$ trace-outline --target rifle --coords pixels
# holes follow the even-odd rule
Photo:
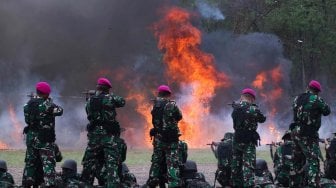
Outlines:
[[[274,157],[273,150],[273,145],[274,147],[281,146],[279,145],[283,142],[273,142],[269,144],[265,144],[268,145],[270,148],[270,152],[271,158],[273,161]]]
[[[218,158],[217,151],[217,147],[219,144],[219,142],[211,142],[213,143],[209,143],[205,145],[210,145],[211,147],[211,149],[217,160]]]
[[[84,94],[85,94],[86,102],[91,96],[95,95],[96,91],[97,90],[87,90],[81,93]]]

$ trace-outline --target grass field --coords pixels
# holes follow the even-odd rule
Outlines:
[[[151,158],[152,153],[152,149],[133,149],[128,151],[126,163],[129,165],[145,165],[149,163]],[[24,166],[25,150],[0,150],[0,159],[7,161],[7,166],[12,167],[19,168]],[[197,164],[216,164],[217,162],[210,148],[206,149],[189,149],[188,154],[188,159],[193,160],[197,162]],[[84,154],[84,150],[62,150],[63,159],[73,159],[80,163]],[[264,158],[267,162],[271,162],[270,154],[268,150],[258,150],[257,153],[257,158]]]

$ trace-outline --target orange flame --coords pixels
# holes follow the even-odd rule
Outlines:
[[[145,95],[139,93],[135,94],[136,93],[131,93],[125,98],[128,100],[135,100],[137,105],[136,107],[136,111],[141,115],[143,116],[146,122],[145,126],[144,127],[145,139],[145,143],[147,147],[150,147],[151,145],[151,141],[149,136],[149,132],[152,127],[152,117],[150,111],[151,113],[151,105],[145,96]]]
[[[167,11],[162,20],[154,25],[155,36],[158,38],[158,48],[164,52],[163,60],[167,67],[166,76],[173,81],[181,83],[181,92],[178,103],[181,108],[184,118],[179,126],[182,133],[182,139],[185,139],[191,147],[204,147],[205,143],[211,141],[211,135],[203,131],[202,127],[207,126],[206,119],[210,112],[210,106],[209,104],[215,95],[215,90],[221,87],[226,88],[230,86],[229,78],[223,73],[218,72],[215,68],[213,56],[200,50],[201,38],[201,32],[190,23],[191,15],[188,11],[176,7],[172,7]]]
[[[281,137],[280,131],[276,129],[276,124],[274,120],[274,118],[277,112],[277,103],[280,99],[283,93],[283,90],[280,84],[283,79],[283,76],[281,67],[280,65],[269,71],[263,71],[258,74],[257,75],[255,79],[252,83],[253,86],[258,89],[259,92],[262,97],[270,108],[271,109],[268,118],[267,124],[268,130],[266,130],[266,134],[263,138],[262,143],[269,143],[273,141],[278,141],[282,138]],[[265,86],[271,86],[271,88],[266,88]]]
[[[16,115],[14,108],[12,104],[11,103],[8,107],[8,110],[10,118],[11,121],[14,129],[11,134],[12,136],[15,140],[16,144],[20,144],[22,139],[22,127],[23,127],[17,118]]]
[[[5,143],[0,140],[0,150],[4,150],[9,148],[9,146]]]

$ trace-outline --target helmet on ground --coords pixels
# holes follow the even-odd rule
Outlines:
[[[256,170],[264,170],[262,171],[267,170],[268,170],[268,167],[266,161],[263,159],[256,159]]]
[[[224,140],[229,139],[233,139],[234,133],[230,132],[226,132],[224,135],[224,139],[223,137]]]
[[[2,160],[0,160],[0,169],[2,169],[6,171],[7,171],[7,166],[6,161]]]
[[[321,89],[321,85],[318,81],[314,80],[311,80],[309,84],[309,88],[311,88],[319,92],[323,89]]]
[[[109,88],[112,88],[112,86],[110,82],[107,78],[99,78],[97,82],[98,85],[105,86]]]
[[[69,159],[67,160],[65,160],[61,167],[61,168],[68,169],[73,170],[71,171],[77,172],[77,162],[75,160]]]
[[[256,98],[256,93],[253,89],[249,88],[244,88],[246,89],[243,89],[241,94],[247,94],[253,97],[254,98]]]
[[[43,94],[49,95],[51,91],[51,89],[50,85],[46,82],[38,82],[36,85],[36,91]]]
[[[167,92],[171,94],[172,93],[170,88],[168,87],[170,86],[164,85],[160,85],[157,89],[157,90],[159,93],[162,92]]]

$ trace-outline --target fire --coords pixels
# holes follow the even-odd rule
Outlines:
[[[8,108],[8,110],[10,118],[11,121],[13,126],[13,130],[11,134],[12,138],[14,138],[16,143],[16,144],[20,144],[22,139],[21,140],[22,136],[22,127],[23,127],[18,119],[17,120],[16,114],[14,108],[12,104],[10,104]]]
[[[181,92],[178,97],[178,104],[182,111],[184,118],[179,126],[182,133],[182,139],[185,139],[191,147],[204,147],[206,142],[210,142],[213,138],[202,129],[207,126],[206,119],[210,112],[210,103],[214,96],[217,88],[226,88],[231,85],[228,76],[223,73],[219,72],[215,69],[214,58],[212,55],[201,51],[199,47],[201,43],[201,31],[192,25],[190,21],[192,16],[188,11],[177,7],[173,7],[167,10],[162,20],[154,24],[155,35],[158,40],[158,48],[164,52],[163,60],[167,68],[166,73],[167,78],[172,82],[181,83],[180,88]]]
[[[5,143],[0,140],[0,150],[4,150],[9,148],[9,146]]]
[[[255,79],[252,83],[252,86],[258,89],[259,92],[266,104],[270,109],[270,111],[267,118],[268,118],[267,123],[268,130],[266,132],[265,136],[262,141],[262,143],[268,143],[274,141],[278,141],[282,138],[281,137],[280,131],[277,130],[274,118],[277,112],[277,105],[279,101],[282,96],[283,92],[281,85],[280,85],[283,79],[282,69],[281,69],[280,65],[276,67],[275,68],[268,71],[263,71],[258,74],[257,75]],[[267,85],[268,87],[265,86]]]
[[[149,132],[152,127],[152,117],[150,111],[151,113],[151,107],[152,107],[145,95],[139,93],[135,94],[134,93],[130,93],[127,97],[126,99],[129,100],[135,100],[137,105],[136,107],[136,111],[143,116],[146,122],[145,126],[144,127],[145,139],[145,143],[147,147],[150,147],[151,145],[151,141],[149,136],[145,136],[150,134],[149,133]]]

